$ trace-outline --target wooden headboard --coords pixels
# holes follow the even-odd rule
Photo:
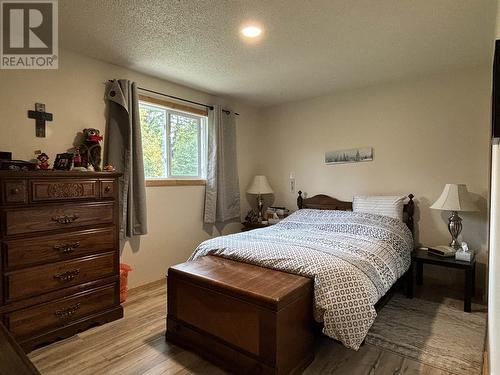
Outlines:
[[[310,198],[302,198],[302,191],[298,191],[297,205],[299,209],[306,208],[328,210],[339,210],[348,211],[352,210],[352,202],[339,200],[335,198],[322,194],[316,195]],[[406,224],[412,233],[414,233],[414,221],[413,217],[414,213],[414,194],[409,194],[408,197],[409,201],[405,204],[403,209],[404,215],[403,219]]]

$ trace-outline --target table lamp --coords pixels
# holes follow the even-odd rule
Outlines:
[[[451,215],[449,218],[448,229],[452,237],[452,240],[449,246],[455,249],[459,249],[460,245],[457,239],[462,229],[462,220],[458,215],[458,211],[478,211],[477,206],[473,203],[469,193],[465,184],[446,184],[441,195],[430,208],[440,210],[451,211]]]
[[[247,194],[253,194],[257,195],[258,211],[258,218],[259,222],[262,222],[262,213],[263,207],[262,194],[272,194],[273,191],[265,175],[256,175],[250,185],[247,189]]]

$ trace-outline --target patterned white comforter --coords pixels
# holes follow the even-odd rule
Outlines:
[[[412,235],[404,223],[399,220],[379,215],[341,211],[302,209],[273,226],[236,234],[218,237],[201,243],[189,259],[194,259],[207,255],[215,255],[309,277],[314,280],[314,314],[316,321],[324,323],[323,333],[342,342],[345,346],[357,350],[364,339],[377,314],[374,305],[410,266],[410,253],[413,246]]]

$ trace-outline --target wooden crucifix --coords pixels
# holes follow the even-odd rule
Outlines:
[[[28,113],[28,118],[35,119],[36,121],[36,137],[45,137],[46,121],[53,121],[53,114],[45,112],[45,104],[39,103],[35,103],[35,111],[29,110]]]

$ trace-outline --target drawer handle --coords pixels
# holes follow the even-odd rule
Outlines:
[[[10,191],[12,195],[16,195],[20,193],[20,189],[18,188],[12,188]]]
[[[76,304],[69,306],[68,307],[56,310],[54,313],[60,320],[64,320],[68,319],[73,315],[80,309],[81,305],[80,303],[76,303]]]
[[[75,270],[70,270],[62,273],[58,273],[53,276],[54,278],[62,282],[68,282],[73,280],[79,275],[80,271],[79,269],[73,269]]]
[[[109,185],[105,187],[104,190],[105,193],[109,193],[111,191],[111,187]]]
[[[77,241],[73,243],[63,244],[57,244],[53,246],[54,249],[64,254],[69,254],[73,252],[74,250],[80,246],[80,241]]]
[[[51,219],[59,224],[69,224],[73,222],[79,218],[79,216],[75,214],[71,214],[73,215],[63,215],[52,217],[53,218]]]

